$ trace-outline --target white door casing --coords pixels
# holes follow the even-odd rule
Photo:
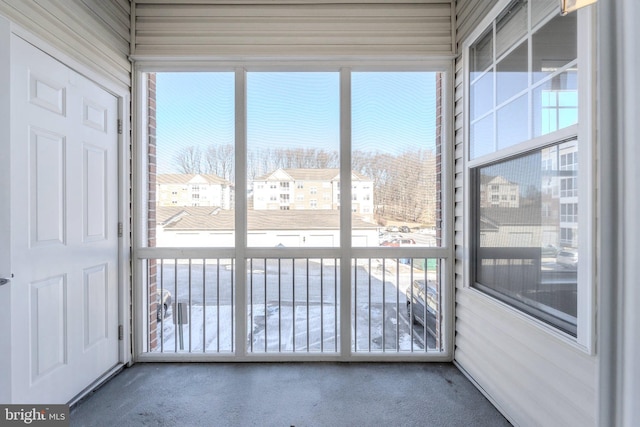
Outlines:
[[[118,168],[117,99],[97,85],[16,36],[11,35],[10,209],[11,271],[14,276],[11,283],[11,402],[16,403],[66,403],[118,363]]]

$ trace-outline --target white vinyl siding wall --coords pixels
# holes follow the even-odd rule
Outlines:
[[[188,4],[169,4],[162,0],[137,0],[135,6],[134,57],[142,59],[182,58],[199,59],[257,59],[266,57],[302,60],[310,58],[336,57],[407,58],[432,56],[449,57],[453,54],[452,12],[454,6],[450,0],[411,0],[399,1],[383,0],[331,2],[317,1],[195,1]]]
[[[464,206],[466,202],[464,161],[465,121],[464,95],[465,79],[461,45],[499,1],[486,1],[458,0],[457,5],[457,42],[460,55],[456,61],[455,102],[455,226],[456,335],[454,359],[457,365],[477,384],[512,423],[522,426],[590,426],[596,424],[596,392],[597,358],[585,352],[554,333],[551,329],[519,313],[514,309],[466,285],[464,219]]]
[[[129,52],[130,0],[0,0],[0,14],[42,39],[79,62],[110,78],[115,79],[130,88],[131,82],[131,65],[128,59]]]

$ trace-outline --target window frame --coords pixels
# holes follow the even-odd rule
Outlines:
[[[591,355],[595,354],[596,330],[595,326],[596,300],[595,296],[597,280],[594,267],[596,263],[596,188],[597,171],[595,161],[595,54],[596,50],[595,23],[595,11],[590,8],[581,9],[577,12],[578,123],[538,137],[534,137],[531,122],[533,111],[528,116],[531,139],[516,144],[472,159],[470,147],[471,112],[471,47],[495,27],[495,22],[504,10],[510,5],[512,0],[500,0],[462,44],[463,76],[463,127],[464,131],[462,157],[464,175],[463,184],[463,197],[465,202],[463,212],[464,271],[463,288],[502,308],[512,315],[525,320],[529,324]],[[578,225],[581,232],[579,249],[577,312],[577,333],[575,337],[541,320],[526,312],[475,287],[474,264],[471,259],[474,255],[474,251],[477,229],[474,218],[475,201],[473,173],[480,167],[523,155],[548,146],[561,143],[575,138],[579,141],[578,160],[580,170],[577,193],[581,205]],[[532,38],[533,33],[555,17],[555,12],[539,21],[524,38],[520,38],[500,57],[503,58],[522,41]],[[534,91],[540,85],[539,81],[530,84],[528,90]],[[530,12],[527,19],[531,22],[532,17]],[[529,0],[529,12],[532,5]]]
[[[454,189],[453,133],[455,67],[452,58],[426,60],[358,61],[279,61],[275,60],[238,62],[216,61],[137,61],[134,66],[134,106],[133,121],[135,129],[132,145],[132,173],[133,227],[132,264],[134,284],[144,283],[144,272],[140,262],[158,255],[178,254],[182,257],[200,257],[204,249],[211,257],[235,258],[237,271],[245,271],[248,259],[276,257],[289,258],[302,256],[311,258],[334,257],[335,249],[339,251],[340,264],[350,265],[353,260],[370,257],[394,258],[399,257],[434,258],[442,260],[442,351],[436,354],[423,353],[407,354],[352,352],[350,328],[341,329],[340,343],[341,351],[338,355],[315,355],[311,358],[304,354],[275,356],[277,360],[400,361],[452,361],[454,350]],[[247,149],[246,132],[246,73],[265,72],[337,72],[340,76],[340,174],[345,190],[337,194],[341,223],[340,246],[336,248],[279,248],[276,256],[273,248],[252,247],[247,244],[247,200],[242,197],[235,197],[236,222],[234,247],[215,248],[193,248],[189,247],[157,248],[147,246],[146,207],[149,201],[147,190],[147,123],[146,74],[166,72],[235,72],[236,100],[245,100],[242,104],[236,102],[236,143],[235,163],[237,195],[248,188],[246,172]],[[440,246],[423,248],[353,247],[350,209],[340,209],[339,205],[352,206],[351,165],[351,72],[425,72],[442,73],[442,142],[441,199],[442,221]],[[232,361],[262,361],[265,356],[248,354],[246,346],[246,305],[238,304],[236,308],[234,333],[236,346]],[[144,307],[145,295],[141,286],[134,285],[135,300],[139,303],[133,308],[135,327],[144,332],[147,314]],[[134,358],[139,361],[162,359],[145,354],[143,339],[140,335],[134,344]],[[350,325],[351,304],[340,304],[340,324]],[[236,275],[236,300],[246,300],[243,275]],[[341,301],[351,301],[351,286],[342,286],[340,293]],[[351,269],[345,268],[341,270],[340,282],[351,282]],[[209,355],[196,360],[225,360],[224,356]],[[267,355],[265,360],[275,360]]]

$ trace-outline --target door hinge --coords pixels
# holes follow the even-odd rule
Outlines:
[[[124,223],[120,222],[118,224],[118,237],[122,237],[123,235],[123,224]]]
[[[122,134],[123,132],[123,124],[121,119],[118,119],[117,122],[117,130],[118,134]]]
[[[118,340],[121,341],[123,340],[124,336],[124,334],[123,325],[119,325],[118,328]]]

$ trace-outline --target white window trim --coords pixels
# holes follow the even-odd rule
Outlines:
[[[596,292],[597,278],[595,269],[596,261],[596,213],[597,170],[595,162],[595,140],[596,130],[595,101],[596,85],[595,81],[596,41],[595,33],[596,25],[594,8],[587,8],[577,11],[578,27],[578,67],[579,109],[578,124],[529,140],[490,154],[473,159],[469,159],[470,99],[470,71],[469,62],[471,45],[480,37],[506,7],[510,4],[512,0],[500,0],[462,44],[464,93],[463,102],[463,175],[463,187],[464,273],[463,286],[465,291],[474,292],[477,296],[501,307],[515,316],[522,318],[560,340],[590,355],[595,355],[596,333]],[[576,135],[580,145],[578,152],[580,168],[580,180],[578,186],[578,196],[580,203],[579,227],[581,231],[579,251],[577,313],[577,337],[572,336],[547,323],[528,314],[475,288],[471,282],[472,264],[470,258],[472,250],[474,228],[471,221],[472,185],[470,170],[483,164],[521,154],[549,143],[562,141]],[[550,19],[546,18],[532,29],[533,32]]]
[[[340,72],[340,178],[345,190],[339,193],[338,205],[352,206],[351,139],[351,72],[442,72],[444,76],[442,88],[442,193],[441,198],[443,225],[440,247],[396,248],[392,252],[380,247],[352,247],[351,209],[340,209],[341,229],[348,230],[340,234],[340,263],[348,266],[354,258],[395,257],[442,258],[446,262],[441,275],[444,291],[442,302],[442,352],[409,354],[381,353],[353,353],[351,347],[351,327],[341,328],[340,340],[341,352],[338,356],[328,355],[280,354],[272,355],[249,354],[246,341],[246,304],[237,304],[235,315],[235,350],[232,356],[211,354],[199,356],[190,356],[189,360],[234,361],[283,360],[394,361],[453,361],[455,331],[454,300],[454,171],[453,128],[455,67],[451,59],[418,61],[346,61],[338,63],[323,61],[252,61],[233,63],[225,61],[137,61],[134,65],[134,108],[133,174],[134,197],[140,204],[134,204],[132,259],[134,283],[143,283],[144,275],[139,261],[157,256],[193,257],[201,258],[204,251],[213,258],[235,258],[237,271],[246,271],[246,259],[253,258],[286,257],[335,258],[335,248],[281,248],[275,256],[272,248],[247,247],[247,200],[242,197],[235,198],[236,208],[235,248],[146,248],[146,222],[142,213],[148,201],[146,167],[147,149],[145,105],[147,101],[145,73],[174,72],[235,72],[236,188],[247,189],[246,162],[246,73],[251,72],[325,72]],[[141,333],[134,343],[134,360],[183,360],[181,355],[164,354],[159,357],[139,358],[145,351]],[[134,329],[144,332],[147,315],[145,307],[133,306]],[[245,275],[236,275],[236,300],[246,300]],[[351,304],[341,304],[339,316],[341,325],[351,325]],[[341,286],[340,301],[351,301],[351,286]],[[351,283],[351,272],[346,268],[340,270],[340,283]],[[146,301],[142,287],[136,286],[135,301]]]

